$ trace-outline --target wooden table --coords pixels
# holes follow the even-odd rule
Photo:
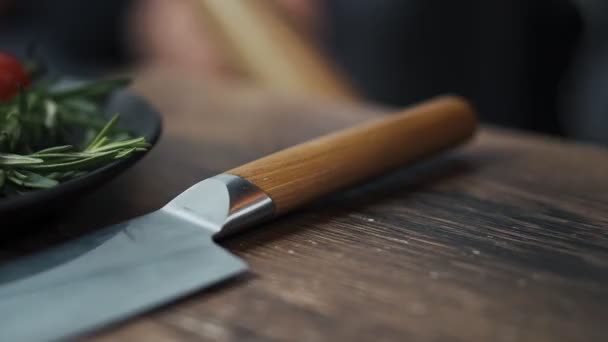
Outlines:
[[[608,152],[603,149],[544,137],[484,127],[472,145],[400,171],[317,204],[224,242],[226,247],[250,263],[251,273],[96,335],[92,339],[126,341],[229,340],[382,341],[604,341],[608,333]],[[65,217],[19,245],[21,250],[32,250],[51,241],[96,227],[156,209],[194,182],[276,150],[332,130],[381,115],[383,110],[297,99],[232,84],[210,86],[185,75],[158,72],[143,74],[136,86],[165,114],[165,131],[161,142],[140,164],[79,204],[79,214]]]

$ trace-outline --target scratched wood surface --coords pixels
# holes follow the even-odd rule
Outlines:
[[[474,142],[466,147],[335,196],[222,243],[250,264],[251,273],[115,327],[89,337],[101,341],[261,340],[346,341],[605,341],[608,331],[608,152],[604,149],[485,127]],[[99,226],[153,210],[196,181],[319,134],[384,114],[382,109],[306,101],[234,85],[211,86],[187,77],[158,72],[142,75],[137,86],[165,115],[165,131],[160,145],[136,167],[78,204],[79,215],[66,214],[24,238],[2,244],[1,253],[8,255],[35,250],[46,243]]]

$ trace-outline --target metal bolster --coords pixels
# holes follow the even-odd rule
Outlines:
[[[230,210],[222,228],[215,236],[220,237],[235,233],[252,225],[272,218],[274,211],[274,204],[271,198],[254,184],[238,176],[227,174],[222,174],[212,177],[224,182],[228,191],[230,200]]]
[[[273,216],[274,206],[272,199],[254,184],[238,176],[227,174],[219,174],[196,184],[179,195],[162,209],[170,214],[189,220],[212,232],[215,238],[223,237],[237,232],[252,225],[269,219]]]

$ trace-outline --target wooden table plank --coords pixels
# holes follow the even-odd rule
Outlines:
[[[222,243],[250,264],[251,273],[93,337],[100,340],[297,340],[320,341],[330,340],[533,341],[603,341],[606,335],[608,290],[608,153],[605,149],[485,127],[474,142],[464,148],[400,171],[336,196]],[[382,110],[295,99],[235,85],[209,86],[193,78],[156,74],[144,75],[137,86],[165,113],[166,130],[159,146],[136,167],[79,204],[83,214],[67,218],[19,245],[21,250],[32,250],[59,233],[65,236],[118,220],[155,209],[197,180],[322,133],[381,115]]]

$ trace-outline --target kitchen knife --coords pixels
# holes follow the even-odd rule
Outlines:
[[[107,228],[40,253],[6,264],[0,268],[0,341],[36,341],[68,338],[122,320],[196,291],[247,270],[245,263],[215,243],[215,238],[229,235],[292,210],[325,195],[461,143],[471,137],[476,127],[476,120],[472,108],[459,97],[441,97],[405,111],[309,141],[270,155],[205,180],[191,187],[157,211]]]

